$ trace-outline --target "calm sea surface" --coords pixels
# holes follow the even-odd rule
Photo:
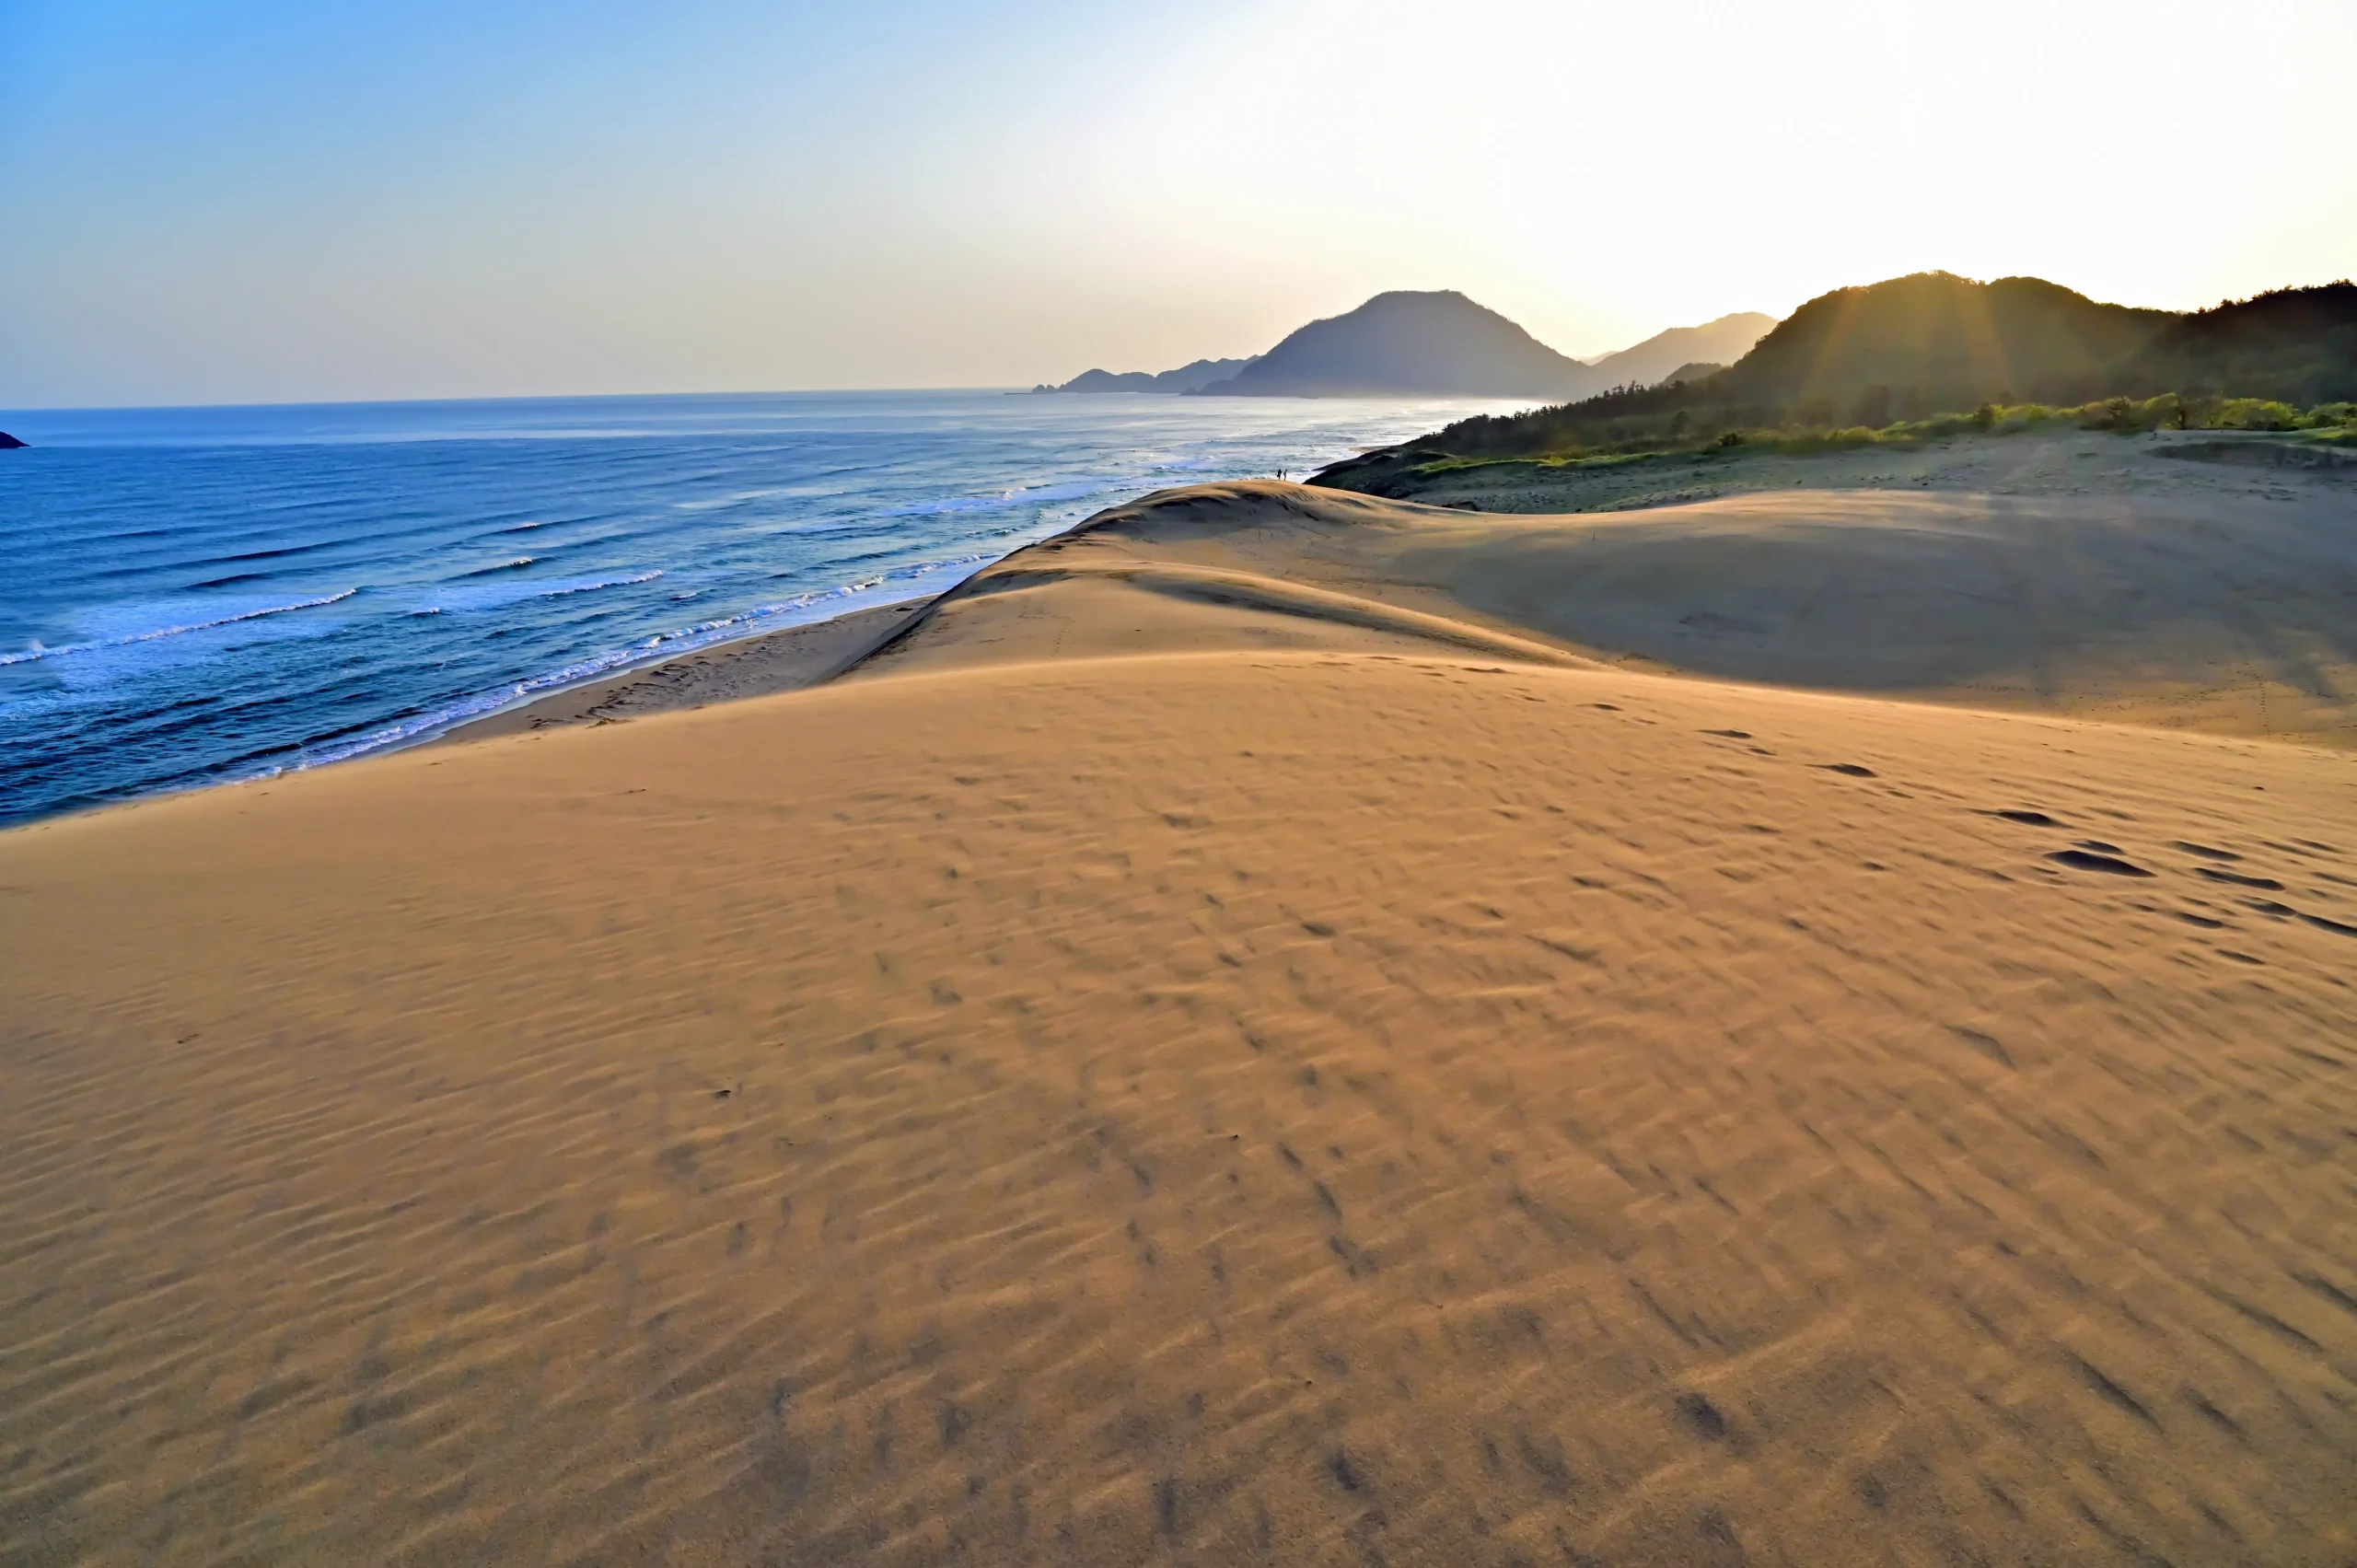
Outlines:
[[[0,458],[0,822],[17,821],[123,797],[333,761],[403,743],[539,692],[696,647],[946,588],[985,563],[1109,505],[1165,485],[1303,470],[1498,403],[900,393],[737,395],[0,414],[0,427],[34,445]]]

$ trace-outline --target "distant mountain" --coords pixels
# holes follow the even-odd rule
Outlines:
[[[0,432],[0,449],[22,449],[28,445],[24,442],[4,432]]]
[[[1248,358],[1200,359],[1179,368],[1160,373],[1112,373],[1095,367],[1060,386],[1038,385],[1032,390],[1037,393],[1130,393],[1175,395],[1196,391],[1212,383],[1233,377],[1254,362]]]
[[[1312,322],[1291,334],[1266,354],[1245,359],[1202,360],[1160,375],[1092,369],[1060,386],[1039,385],[1035,393],[1179,393],[1226,396],[1468,395],[1566,401],[1631,384],[1653,386],[1673,372],[1701,365],[1715,370],[1740,357],[1776,322],[1756,312],[1730,315],[1699,327],[1673,329],[1588,365],[1547,348],[1515,322],[1454,291],[1380,294],[1345,315]]]
[[[1681,366],[1654,385],[1660,387],[1671,387],[1688,382],[1703,380],[1728,368],[1727,365],[1717,363],[1697,362]]]
[[[1692,378],[1683,373],[1701,365],[1722,369],[1742,358],[1777,324],[1775,318],[1756,311],[1727,315],[1701,326],[1667,330],[1632,347],[1589,363],[1591,381],[1582,393],[1631,385],[1649,387],[1672,379]]]
[[[2168,390],[2271,398],[2304,405],[2357,400],[2357,283],[2346,280],[2318,286],[2282,289],[2175,319],[2147,340],[2123,368],[2121,390],[2144,395]]]
[[[1984,284],[1942,273],[1925,273],[1840,290],[1813,298],[1765,336],[1715,384],[1728,401],[1790,407],[1828,401],[1841,409],[1880,388],[1889,405],[1886,418],[1973,407],[1985,401],[2026,400],[2071,403],[2119,391],[2113,372],[2177,318],[2169,312],[2104,304],[2044,280],[2016,276]],[[1856,415],[1865,423],[1883,424],[1869,412]]]
[[[1313,322],[1296,331],[1231,378],[1202,388],[1202,396],[1481,395],[1556,400],[1578,394],[1592,385],[1596,371],[1539,343],[1517,324],[1454,291],[1383,293],[1345,315]]]

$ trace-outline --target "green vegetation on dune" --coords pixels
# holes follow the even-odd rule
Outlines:
[[[2304,444],[2357,449],[2357,403],[2341,401],[2303,410],[2270,399],[2203,399],[2172,393],[2143,400],[2114,398],[2065,408],[2038,403],[1985,404],[1971,412],[1949,412],[1882,425],[1662,427],[1617,435],[1609,425],[1591,443],[1562,438],[1530,450],[1512,444],[1529,434],[1515,417],[1471,419],[1409,445],[1364,455],[1331,466],[1313,482],[1377,494],[1407,495],[1422,482],[1469,470],[1516,465],[1538,470],[1598,470],[1656,462],[1771,453],[1795,457],[1880,447],[1912,449],[1935,441],[2076,429],[2134,436],[2161,430],[2280,435]]]

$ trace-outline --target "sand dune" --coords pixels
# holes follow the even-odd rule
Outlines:
[[[2136,512],[1728,506],[1608,520],[1492,520],[1265,485],[1166,495],[987,572],[844,681],[724,707],[435,749],[0,834],[0,1562],[2345,1562],[2357,1549],[2357,760],[2320,747],[2090,723],[2122,703],[2193,728],[2244,721],[2181,693],[2187,671],[2295,627],[2329,645],[2329,542],[2286,528],[2177,563],[2203,525]],[[2041,557],[2073,568],[2033,614],[1927,620],[1948,579]],[[1698,627],[1664,581],[1770,629]],[[2036,714],[1887,701],[1864,688],[2035,707]],[[1836,693],[1766,686],[1776,658],[1795,667]],[[1749,684],[1613,666],[1634,656]]]
[[[2312,492],[2294,505],[2243,497],[1929,494],[1900,492],[1764,493],[1633,512],[1550,517],[1461,512],[1297,486],[1255,483],[1174,491],[1099,516],[1086,531],[1011,557],[938,608],[930,633],[867,667],[872,671],[966,661],[1198,646],[1208,633],[1192,618],[1137,604],[1134,631],[1110,608],[1097,615],[1062,606],[1079,582],[1181,592],[1175,567],[1230,577],[1233,603],[1263,599],[1264,641],[1354,647],[1342,612],[1279,609],[1272,597],[1318,587],[1368,605],[1359,622],[1414,609],[1476,634],[1549,644],[1585,662],[2201,730],[2357,746],[2357,493]],[[1444,645],[1453,633],[1392,622],[1393,631]]]

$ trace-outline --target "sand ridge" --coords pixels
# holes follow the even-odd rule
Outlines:
[[[1601,668],[1578,645],[1452,595],[1455,520],[1251,487],[1162,500],[983,575],[849,680],[726,706],[436,749],[0,833],[0,1561],[52,1562],[2340,1562],[2357,1551],[2357,761],[2335,749]]]
[[[1484,515],[1256,481],[1160,493],[1000,563],[933,607],[920,626],[855,674],[994,659],[1100,656],[1213,645],[1399,649],[1401,636],[1445,646],[1454,634],[1535,662],[1612,663],[1630,668],[2357,748],[2357,492],[2320,491],[2299,505],[2177,495],[1957,494],[1898,491],[1765,493],[1606,515]],[[1147,589],[1182,571],[1204,592],[1209,572],[1231,584],[1225,625],[1155,605],[1133,590],[1084,609],[1085,587]],[[1354,612],[1278,600],[1311,588],[1358,601]]]

